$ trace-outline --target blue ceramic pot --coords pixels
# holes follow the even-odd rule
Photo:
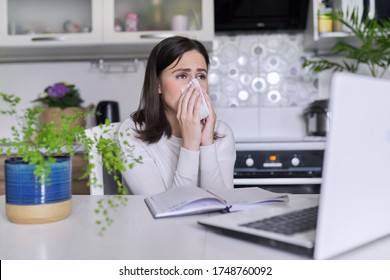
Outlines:
[[[72,177],[71,179],[72,163],[70,157],[56,157],[56,162],[50,165],[51,171],[46,181],[42,183],[38,176],[34,175],[35,165],[30,165],[27,163],[23,162],[21,158],[10,158],[5,161],[5,186],[7,215],[11,221],[23,223],[36,223],[47,222],[61,219],[69,215],[71,206],[70,202],[72,193]],[[25,210],[28,215],[28,219],[19,217]],[[64,209],[59,211],[55,209],[56,205],[60,205]],[[18,217],[12,217],[14,212]],[[44,217],[46,211],[49,217]],[[36,208],[28,208],[29,205]]]

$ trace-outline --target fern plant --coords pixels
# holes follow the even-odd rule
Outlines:
[[[74,125],[74,120],[81,117],[85,119],[91,111],[81,111],[77,114],[73,115],[61,115],[62,125],[58,127],[53,121],[49,123],[43,123],[39,121],[39,115],[44,109],[40,107],[18,110],[18,105],[21,100],[18,96],[2,93],[0,91],[0,115],[5,115],[10,116],[15,119],[17,125],[11,127],[11,137],[0,138],[0,153],[4,153],[9,157],[20,157],[24,162],[35,166],[34,171],[35,175],[42,180],[49,177],[50,169],[50,164],[55,162],[57,156],[73,156],[79,150],[83,150],[82,154],[88,163],[80,179],[89,177],[94,178],[92,171],[94,166],[91,162],[91,156],[89,152],[93,147],[97,148],[98,154],[102,156],[102,164],[106,167],[107,173],[113,175],[117,186],[117,195],[100,200],[95,211],[98,216],[96,222],[100,227],[100,233],[103,233],[113,220],[110,216],[110,211],[115,209],[127,203],[127,197],[122,195],[127,194],[127,189],[123,187],[121,180],[116,174],[129,169],[133,168],[135,163],[141,163],[141,158],[131,155],[126,157],[119,146],[117,140],[104,136],[109,132],[110,122],[107,120],[105,124],[100,124],[103,134],[92,137],[88,137],[85,131],[85,128],[79,125]],[[87,184],[91,187],[104,187],[102,186],[97,186],[95,180],[89,180]],[[51,184],[45,179],[45,183]]]
[[[344,13],[340,11],[336,11],[330,14],[333,20],[341,22],[342,25],[350,29],[350,31],[358,41],[358,46],[341,41],[336,43],[331,50],[332,54],[337,57],[344,57],[341,63],[335,60],[331,60],[325,57],[305,61],[303,67],[308,68],[314,73],[318,73],[326,70],[341,71],[345,71],[355,73],[359,70],[361,65],[367,65],[372,76],[379,78],[383,76],[390,65],[390,20],[369,19],[363,15],[359,15],[358,11],[355,9]]]

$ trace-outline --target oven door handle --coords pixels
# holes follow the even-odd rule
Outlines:
[[[234,185],[296,185],[321,184],[322,182],[322,178],[234,178]]]

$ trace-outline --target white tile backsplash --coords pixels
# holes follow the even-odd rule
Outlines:
[[[303,138],[306,134],[304,121],[302,113],[305,106],[319,97],[318,90],[319,83],[317,75],[313,75],[306,69],[302,69],[302,63],[312,55],[302,50],[302,34],[253,34],[249,35],[229,36],[217,36],[214,41],[214,47],[211,56],[211,65],[209,73],[209,93],[217,109],[218,117],[230,124],[238,141],[248,139]]]
[[[250,107],[248,108],[216,108],[218,117],[219,119],[223,120],[229,124],[233,130],[236,141],[252,141],[288,139],[303,139],[306,135],[306,129],[303,114],[304,107],[291,107],[269,108],[265,107],[257,108]]]
[[[252,34],[233,36],[217,36],[214,41],[213,51],[211,55],[211,65],[209,73],[210,94],[216,106],[220,108],[233,107],[255,107],[259,108],[268,107],[274,108],[304,106],[318,97],[318,76],[312,74],[306,69],[302,69],[302,64],[311,54],[305,53],[302,48],[303,34]]]

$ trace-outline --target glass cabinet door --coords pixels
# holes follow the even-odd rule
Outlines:
[[[213,1],[209,0],[112,0],[106,1],[104,11],[105,15],[104,32],[104,42],[136,42],[144,40],[159,39],[177,34],[190,36],[202,40],[210,40],[214,34],[214,28]]]
[[[102,43],[102,1],[100,0],[0,0],[0,40],[0,45],[29,45],[58,45],[92,43]]]

